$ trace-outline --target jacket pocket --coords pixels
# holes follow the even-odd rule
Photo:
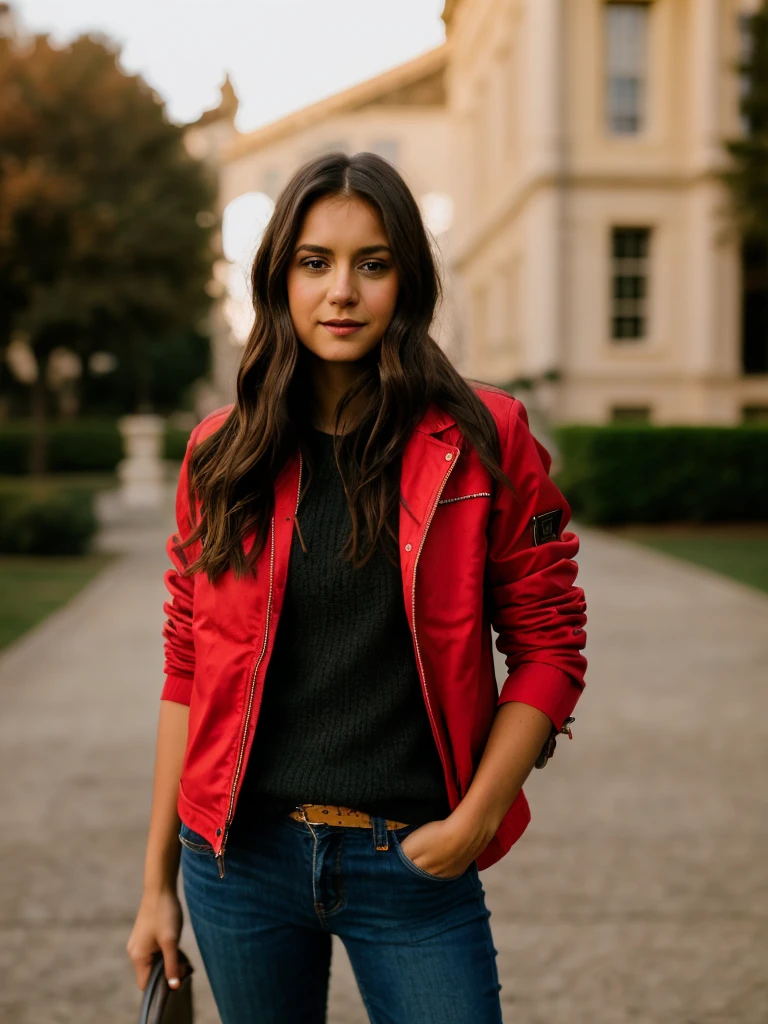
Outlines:
[[[449,504],[475,498],[491,498],[492,496],[491,492],[487,491],[479,491],[477,492],[447,498],[443,498],[438,501],[438,505]]]

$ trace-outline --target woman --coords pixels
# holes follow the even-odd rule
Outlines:
[[[584,682],[585,596],[574,584],[578,538],[563,531],[571,510],[549,476],[550,457],[529,432],[524,405],[499,389],[464,381],[428,333],[441,290],[432,252],[415,200],[395,168],[372,153],[326,155],[302,166],[281,194],[252,266],[252,289],[256,318],[239,370],[236,403],[208,415],[191,434],[177,489],[177,531],[168,541],[166,656],[143,898],[127,947],[143,989],[154,950],[163,950],[168,981],[175,986],[181,913],[176,887],[179,861],[191,920],[223,1024],[324,1022],[333,933],[343,941],[372,1022],[488,1024],[502,1020],[495,955],[479,871],[502,858],[531,817],[521,788],[548,738],[566,727]],[[491,623],[509,675],[499,695],[493,669]]]

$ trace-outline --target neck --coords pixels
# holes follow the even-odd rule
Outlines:
[[[330,433],[334,430],[335,415],[339,400],[348,387],[366,370],[365,366],[358,362],[339,363],[313,358],[310,363],[310,375],[314,396],[314,427]],[[360,396],[348,405],[340,426],[342,433],[346,428],[350,417],[361,410],[365,400]]]

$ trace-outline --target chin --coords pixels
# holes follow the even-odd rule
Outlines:
[[[329,362],[347,362],[358,361],[364,358],[378,347],[378,341],[372,344],[362,344],[358,342],[348,342],[341,339],[330,342],[324,341],[319,344],[313,345],[310,350],[316,357]]]

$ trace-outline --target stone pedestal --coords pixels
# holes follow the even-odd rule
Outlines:
[[[122,417],[117,423],[123,440],[123,449],[126,457],[117,465],[117,472],[120,483],[120,502],[127,508],[159,509],[162,505],[164,488],[164,468],[162,458],[163,451],[164,421],[160,416],[148,414],[136,414]]]

